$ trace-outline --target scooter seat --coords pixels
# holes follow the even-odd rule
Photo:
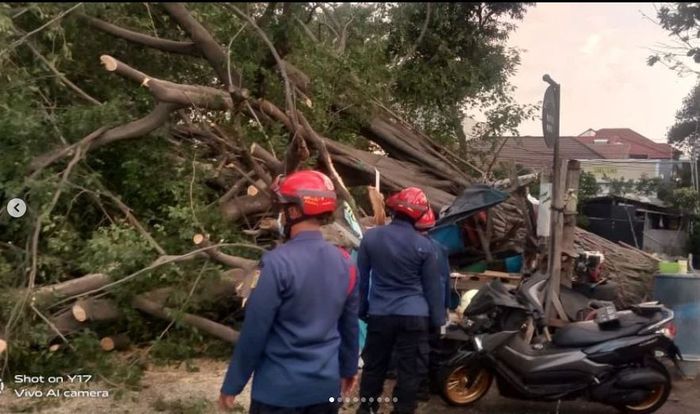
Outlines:
[[[557,330],[551,341],[556,345],[562,347],[578,347],[587,346],[623,337],[634,335],[644,327],[652,323],[654,318],[644,317],[633,313],[629,311],[618,312],[619,324],[617,327],[602,329],[595,321],[587,321],[571,323]]]

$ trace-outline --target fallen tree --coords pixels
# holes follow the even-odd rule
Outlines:
[[[216,39],[227,31],[210,31],[198,17],[180,3],[162,5],[166,13],[156,13],[159,36],[152,36],[108,21],[85,12],[77,23],[126,42],[120,45],[141,50],[144,55],[124,53],[124,49],[107,44],[89,56],[92,84],[113,82],[134,95],[128,105],[139,108],[120,118],[122,124],[100,125],[82,139],[65,139],[52,146],[44,142],[34,147],[47,151],[28,163],[27,174],[33,179],[52,176],[70,158],[73,166],[84,158],[97,160],[72,174],[69,168],[57,174],[75,198],[88,194],[95,210],[102,213],[95,227],[120,226],[117,211],[147,244],[134,248],[155,253],[141,262],[149,265],[137,271],[120,274],[115,270],[122,257],[106,263],[94,259],[81,261],[83,272],[96,262],[111,270],[33,289],[36,305],[61,312],[50,319],[53,332],[68,336],[101,321],[114,320],[129,312],[115,304],[118,296],[123,304],[125,293],[117,288],[167,267],[180,267],[179,277],[163,274],[159,290],[125,296],[141,317],[175,321],[234,344],[239,333],[224,324],[240,321],[240,307],[253,289],[258,274],[256,255],[239,256],[209,240],[224,240],[224,228],[241,229],[230,237],[244,237],[263,251],[278,244],[269,186],[273,177],[309,166],[324,171],[332,178],[340,200],[345,202],[362,225],[379,225],[386,219],[381,198],[408,185],[422,187],[436,211],[450,204],[468,184],[489,181],[491,174],[448,143],[442,144],[402,118],[411,111],[403,112],[374,96],[362,75],[343,64],[331,86],[318,87],[319,80],[306,73],[317,62],[297,62],[284,30],[274,31],[264,22],[286,18],[300,25],[320,50],[329,44],[290,10],[297,5],[286,4],[280,18],[272,7],[266,18],[255,19],[235,6],[233,15],[240,18],[239,34],[245,32],[248,51],[261,47],[267,56],[257,66],[233,52],[237,37]],[[488,257],[507,250],[522,251],[535,233],[523,189],[536,175],[489,182],[511,192],[511,198],[491,211],[486,225],[477,229],[481,238],[473,254]],[[122,179],[140,168],[165,181],[156,170],[170,166],[189,171],[186,185],[158,193],[167,199],[174,192],[172,210],[149,207],[133,211],[110,189],[136,187],[127,203],[138,202],[147,185]],[[135,168],[109,152],[116,148],[144,146],[143,153],[153,149],[153,141],[166,146],[168,161],[153,167],[145,164]],[[357,248],[360,238],[345,219],[346,209],[338,209],[335,222],[323,227],[323,236],[337,245]],[[353,16],[347,16],[347,25],[334,24],[333,59],[318,62],[332,67],[348,58],[341,55],[353,46]],[[625,263],[627,250],[611,250],[606,269],[609,274],[629,275],[640,269]],[[620,293],[624,303],[631,303],[646,293],[646,275],[638,283]],[[101,338],[104,350],[120,349],[129,343],[126,332]],[[167,70],[160,70],[145,58],[152,49],[166,54]],[[603,250],[601,241],[580,229],[581,248]],[[115,185],[96,186],[95,181],[103,180],[101,165],[113,163],[119,165],[110,176]],[[194,265],[215,266],[220,277],[195,278]],[[216,196],[198,196],[198,182],[205,183]],[[67,199],[64,212],[86,207]],[[52,227],[38,228],[36,235],[52,237]],[[197,61],[179,72],[175,63]],[[487,4],[481,16],[485,25],[489,18]],[[173,297],[182,298],[189,289],[186,301],[167,302]],[[55,247],[38,243],[40,253]],[[99,100],[109,104],[113,96],[105,94]],[[197,305],[197,310],[186,312],[186,304]],[[215,303],[228,314],[216,314]],[[8,343],[0,338],[0,354]],[[189,39],[175,40],[166,38],[184,35]],[[242,72],[258,71],[254,79]],[[85,186],[71,185],[75,177]],[[82,236],[99,233],[90,228]],[[203,312],[198,305],[213,305]]]

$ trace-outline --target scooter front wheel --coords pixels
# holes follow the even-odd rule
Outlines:
[[[443,367],[440,377],[440,393],[444,401],[450,405],[463,407],[473,404],[485,395],[488,391],[493,380],[493,375],[488,369],[481,367],[472,367],[465,365]]]

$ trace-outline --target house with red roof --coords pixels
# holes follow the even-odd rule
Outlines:
[[[673,174],[674,160],[674,150],[669,144],[656,142],[629,128],[605,128],[597,130],[590,129],[576,136],[560,137],[560,157],[580,161],[584,171],[594,174],[606,193],[607,184],[611,179],[638,180],[644,177],[670,179]],[[542,136],[509,137],[498,155],[497,162],[509,162],[531,169],[551,168],[552,158],[552,149],[548,148]]]
[[[594,130],[590,129],[579,135],[576,139],[607,159],[654,159],[669,160],[674,158],[674,150],[668,143],[657,143],[628,128],[603,128],[605,129]]]

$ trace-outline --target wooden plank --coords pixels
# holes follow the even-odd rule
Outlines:
[[[572,288],[572,278],[574,270],[572,255],[576,250],[574,242],[575,236],[575,230],[577,223],[577,198],[579,182],[581,171],[580,163],[575,160],[570,160],[567,167],[566,182],[566,192],[564,214],[564,221],[562,238],[563,252],[571,257],[562,270],[560,284]]]
[[[520,273],[509,273],[496,271],[487,270],[483,272],[466,272],[462,273],[458,272],[452,272],[450,277],[465,277],[469,278],[474,277],[497,278],[510,279],[518,281],[523,277]]]
[[[552,319],[556,312],[562,320],[568,321],[559,297],[561,278],[562,235],[563,231],[564,187],[566,184],[566,177],[568,160],[563,160],[559,161],[557,151],[555,151],[555,164],[552,205],[551,209],[552,219],[548,266],[549,281],[547,299],[545,303],[545,312],[548,319]]]

